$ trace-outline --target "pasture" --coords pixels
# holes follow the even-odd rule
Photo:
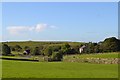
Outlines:
[[[24,61],[8,60],[2,60],[2,72],[3,70],[2,77],[5,78],[117,78],[118,76],[118,65],[116,64],[94,64],[82,63],[78,63],[74,62],[76,63],[62,62],[32,62]]]
[[[73,55],[69,55],[63,57],[65,58],[69,58],[69,59],[74,57],[81,58],[118,58],[119,57],[120,58],[119,54],[120,52],[110,52],[108,53],[99,53],[87,54],[83,54],[79,55],[81,54]]]

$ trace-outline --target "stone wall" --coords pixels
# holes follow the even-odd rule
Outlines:
[[[118,58],[77,58],[67,59],[67,58],[62,61],[67,62],[79,62],[90,63],[103,64],[116,64],[120,63],[120,62]]]

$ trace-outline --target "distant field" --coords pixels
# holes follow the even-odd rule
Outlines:
[[[70,57],[69,58],[75,57],[84,58],[116,58],[120,57],[120,56],[117,55],[120,53],[120,52],[114,52],[110,53],[100,53],[88,54],[84,54],[78,55],[80,54],[76,55],[69,55],[64,57],[64,58],[68,57],[66,58]]]
[[[5,78],[117,78],[118,76],[118,72],[117,74],[118,68],[119,67],[115,64],[106,64],[108,65],[102,64],[95,64],[79,63],[73,63],[57,62],[35,62],[19,61],[7,60],[3,60],[3,66],[2,64],[3,70],[2,68],[3,72],[2,77]]]
[[[62,41],[55,41],[57,42],[53,41],[49,42],[51,41],[24,41],[22,42],[3,42],[6,44],[10,46],[20,45],[23,49],[25,46],[28,46],[32,48],[38,46],[38,47],[41,46],[56,45],[64,45],[62,44],[67,43]],[[86,43],[78,42],[67,42],[68,43],[71,45],[79,45],[84,44]]]
[[[64,56],[64,60],[66,57],[67,59],[70,58],[68,59],[75,58],[116,58],[120,57],[120,56],[117,55],[120,53],[120,52],[114,52],[110,53],[101,53],[87,54],[83,54],[79,55],[81,54],[71,55]],[[4,58],[9,58],[13,59],[11,58],[20,59],[24,59],[33,60],[34,57],[33,56],[29,57],[25,57],[15,56],[0,56],[1,59],[1,57]],[[12,54],[18,54],[18,52],[12,52]],[[22,53],[21,52],[21,54],[22,54]]]

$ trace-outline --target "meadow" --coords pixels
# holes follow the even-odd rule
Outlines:
[[[22,55],[23,56],[18,56],[24,53],[21,53],[21,54],[15,51],[10,52],[16,56],[4,56],[0,57],[5,59],[2,59],[2,78],[118,78],[118,64],[101,64],[87,63],[69,62],[60,61],[60,62],[42,62],[30,61],[35,57],[39,57],[37,56],[33,56],[29,58],[29,54],[28,56]],[[63,59],[68,58],[70,59],[75,58],[109,58],[118,58],[118,56],[119,52],[114,52],[110,53],[102,53],[84,54],[70,54],[66,56],[64,55]],[[5,43],[9,45],[10,46],[15,46],[17,44],[21,46],[24,50],[24,48],[26,45],[31,47],[32,48],[36,46],[40,46],[41,45],[45,46],[52,45],[62,45],[65,43],[63,42],[64,43],[59,42],[61,43],[42,42],[11,42]],[[80,44],[76,43],[69,43],[72,45],[80,45],[81,43]],[[10,60],[7,59],[9,58]]]
[[[73,55],[69,55],[63,57],[65,58],[69,58],[69,59],[74,57],[81,58],[118,58],[119,57],[120,58],[119,54],[120,52],[110,52],[108,53],[99,53],[87,54],[83,54],[79,55],[81,54]]]
[[[81,63],[75,63],[77,62],[73,63],[67,62],[68,63],[64,62],[32,62],[24,61],[8,60],[2,60],[2,72],[3,70],[2,77],[5,78],[117,78],[118,76],[118,65],[116,64],[97,64]]]

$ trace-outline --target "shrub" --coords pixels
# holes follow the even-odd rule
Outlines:
[[[57,52],[53,52],[52,56],[52,60],[55,61],[61,61],[63,58],[63,52],[61,51]]]
[[[64,54],[70,54],[71,52],[71,48],[69,44],[67,43],[65,43],[62,47],[62,49],[60,50],[62,50]]]
[[[50,46],[52,47],[52,51],[55,51],[56,52],[60,50],[61,48],[61,46],[57,45],[53,45],[55,46]]]
[[[9,46],[11,50],[11,51],[15,51],[15,47],[13,46]]]
[[[22,49],[20,45],[15,45],[14,49],[15,47],[15,51],[16,51],[20,52]]]
[[[45,56],[51,56],[52,54],[52,47],[49,46],[45,48],[44,53]]]
[[[7,44],[3,44],[2,47],[2,53],[3,55],[7,55],[11,54],[11,50],[9,46]]]
[[[80,45],[73,45],[71,46],[72,48],[72,53],[74,54],[78,54],[79,52]]]
[[[39,47],[35,47],[33,51],[33,54],[36,55],[40,55],[40,52]]]

